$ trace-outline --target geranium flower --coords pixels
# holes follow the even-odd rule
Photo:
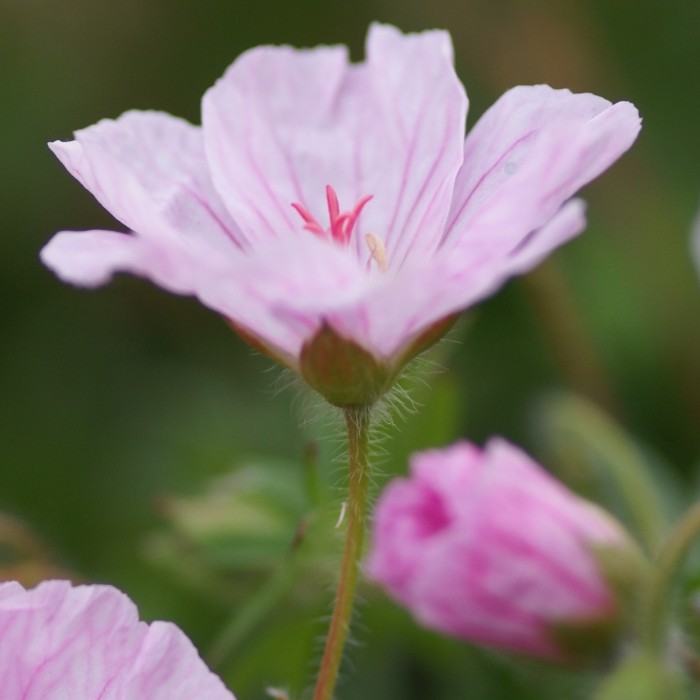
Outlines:
[[[623,611],[643,571],[641,554],[623,527],[602,509],[568,491],[521,450],[501,439],[493,439],[482,449],[463,441],[445,449],[420,452],[411,458],[411,476],[393,480],[383,491],[376,507],[367,573],[427,627],[474,643],[555,661],[571,661],[588,654],[605,655],[624,621]]]
[[[131,233],[98,230],[60,233],[42,250],[42,260],[66,281],[83,286],[103,285],[117,270],[142,275],[172,292],[196,295],[203,303],[223,315],[249,342],[299,372],[334,404],[369,404],[392,384],[405,362],[442,335],[456,314],[494,291],[507,277],[530,269],[553,249],[585,228],[583,204],[571,196],[616,160],[635,140],[641,124],[635,106],[543,86],[517,87],[504,94],[464,139],[468,99],[455,73],[449,35],[441,30],[405,35],[393,27],[374,24],[368,33],[366,62],[352,66],[342,45],[299,51],[286,46],[257,48],[244,53],[203,97],[202,128],[163,113],[134,111],[76,132],[74,141],[49,144],[62,163]]]
[[[193,700],[236,700],[215,674],[209,671],[186,636],[174,624],[163,622],[144,623],[139,621],[137,610],[128,597],[111,586],[95,585],[73,587],[67,581],[47,581],[28,591],[16,582],[0,583],[0,697],[4,700]]]

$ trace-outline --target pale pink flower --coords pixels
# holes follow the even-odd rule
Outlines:
[[[74,141],[49,144],[62,163],[131,233],[98,230],[60,233],[42,250],[42,260],[66,281],[83,286],[103,285],[118,270],[142,275],[173,292],[193,295],[228,319],[246,339],[302,374],[324,393],[323,380],[307,373],[302,353],[323,329],[366,353],[382,370],[385,384],[391,384],[402,364],[441,334],[452,316],[492,292],[510,276],[530,269],[554,248],[584,229],[584,204],[570,197],[617,159],[634,142],[641,124],[634,105],[543,86],[517,87],[505,93],[464,138],[468,99],[455,73],[449,35],[441,30],[405,35],[393,27],[374,24],[369,31],[365,62],[352,66],[342,45],[296,50],[287,46],[257,48],[244,53],[203,97],[202,128],[163,113],[134,111],[76,132]]]
[[[412,457],[410,477],[392,481],[380,497],[374,517],[372,545],[366,572],[412,613],[417,620],[430,628],[482,645],[555,660],[569,657],[559,633],[566,629],[605,628],[606,621],[614,624],[620,609],[610,580],[604,575],[601,555],[609,551],[621,562],[635,549],[621,526],[601,509],[567,491],[521,450],[501,439],[492,439],[483,450],[465,441],[445,449],[423,452]]]
[[[162,622],[148,624],[139,621],[137,610],[128,597],[112,587],[103,585],[73,586],[67,581],[47,581],[28,591],[16,582],[0,583],[0,699],[5,700],[194,700],[236,700],[219,679],[209,671],[186,636],[173,624]]]

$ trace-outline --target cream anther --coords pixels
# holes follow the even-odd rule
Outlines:
[[[377,266],[381,272],[386,271],[388,265],[387,261],[386,250],[383,241],[375,235],[371,233],[367,233],[365,236],[365,241],[369,249],[372,258],[376,262]]]

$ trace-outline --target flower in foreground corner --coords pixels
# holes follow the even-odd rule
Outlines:
[[[445,449],[419,453],[412,458],[410,477],[391,482],[379,499],[374,520],[372,545],[366,571],[423,624],[438,631],[478,644],[555,661],[569,661],[606,652],[623,621],[622,601],[617,597],[624,586],[627,598],[639,572],[637,550],[620,524],[599,508],[568,491],[521,450],[501,439],[493,439],[482,449],[464,441]]]
[[[582,202],[569,199],[631,146],[641,125],[635,106],[544,86],[516,87],[503,95],[464,138],[468,99],[455,73],[449,35],[441,30],[405,35],[393,27],[374,24],[368,34],[365,63],[351,65],[343,45],[296,51],[288,46],[255,48],[241,55],[204,97],[201,128],[164,113],[134,111],[76,132],[74,141],[51,143],[52,150],[70,171],[131,233],[98,230],[60,233],[42,250],[42,260],[67,282],[92,287],[106,282],[116,270],[142,275],[172,292],[194,295],[225,318],[252,344],[297,371],[332,403],[342,406],[371,404],[392,384],[404,363],[443,334],[457,313],[494,291],[506,278],[531,268],[555,247],[581,231],[585,224]]]
[[[111,586],[100,585],[74,586],[65,581],[47,581],[28,591],[16,582],[0,583],[0,697],[4,700],[190,700],[236,700],[219,679],[208,670],[191,643],[175,625],[163,622],[144,623],[139,621],[136,607],[126,596]]]

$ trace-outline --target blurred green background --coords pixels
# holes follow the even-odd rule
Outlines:
[[[112,582],[135,598],[145,617],[175,619],[204,651],[212,647],[224,623],[263,582],[275,559],[247,563],[214,556],[185,528],[179,532],[171,494],[193,497],[205,491],[207,481],[251,462],[261,462],[292,491],[302,489],[305,447],[316,440],[322,480],[331,485],[342,480],[339,441],[310,398],[243,344],[217,316],[188,299],[173,297],[139,280],[124,277],[102,289],[86,293],[60,284],[37,260],[39,249],[56,230],[116,226],[49,153],[46,141],[70,138],[72,131],[131,108],[158,108],[198,122],[200,96],[240,52],[261,43],[346,43],[359,60],[368,22],[381,19],[408,31],[441,26],[453,34],[458,71],[470,95],[470,125],[508,86],[541,82],[635,102],[644,118],[644,130],[632,152],[588,189],[589,230],[529,277],[517,280],[469,314],[433,358],[446,370],[426,375],[433,390],[415,389],[424,409],[398,426],[404,432],[385,443],[384,475],[403,470],[408,451],[465,436],[478,441],[499,433],[523,445],[555,470],[561,468],[549,438],[560,413],[542,402],[552,391],[570,391],[587,398],[614,416],[662,479],[689,500],[697,494],[700,447],[700,281],[689,256],[689,235],[700,192],[700,4],[695,0],[541,0],[356,0],[258,0],[254,2],[203,0],[0,0],[0,123],[2,246],[0,265],[0,510],[28,525],[43,544],[39,559],[52,563],[41,571],[19,569],[28,580],[59,568],[79,579]],[[393,698],[585,697],[585,680],[562,673],[553,678],[533,668],[416,629],[409,617],[369,587],[352,655],[356,671],[347,673],[341,698]],[[330,601],[331,577],[322,564],[322,547],[295,587],[232,647],[218,669],[241,700],[263,698],[265,684],[288,685],[297,693],[309,682]],[[12,522],[0,523],[7,572],[23,552],[38,546]],[[293,539],[295,518],[310,506],[300,497],[271,541]]]

